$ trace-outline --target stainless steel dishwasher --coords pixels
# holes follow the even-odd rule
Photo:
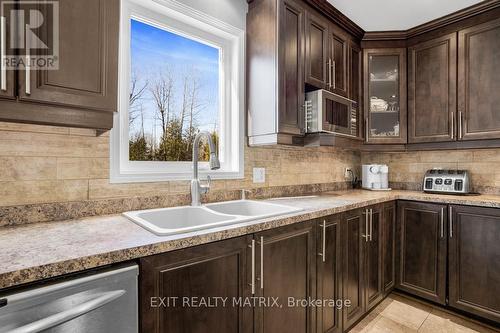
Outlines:
[[[138,298],[137,285],[138,269],[137,264],[65,280],[60,282],[11,294],[0,296],[0,332],[19,333],[49,332],[54,333],[84,333],[127,333],[138,332]]]

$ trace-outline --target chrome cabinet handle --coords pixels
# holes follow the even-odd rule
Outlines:
[[[7,91],[6,72],[5,58],[6,52],[6,18],[2,16],[1,18],[0,16],[0,27],[1,31],[0,40],[0,57],[1,65],[0,63],[1,68],[0,81],[1,79],[0,88],[3,91]]]
[[[373,229],[373,209],[370,209],[370,235],[369,233],[370,242],[372,241]]]
[[[261,256],[260,265],[261,272],[260,273],[260,286],[262,290],[264,287],[264,239],[261,235],[260,240],[260,248],[261,246],[260,252]]]
[[[444,236],[444,208],[441,208],[440,221],[440,228],[441,238],[445,237]]]
[[[369,117],[365,118],[365,126],[366,138],[366,142],[368,142],[369,138],[369,122],[368,118]]]
[[[453,210],[451,206],[449,208],[449,237],[452,238],[453,236]]]
[[[332,61],[332,77],[333,89],[336,89],[336,72],[335,74],[336,68],[336,62],[334,61]]]
[[[117,290],[100,294],[100,296],[64,311],[51,315],[47,317],[9,331],[11,333],[34,333],[47,330],[62,323],[66,322],[79,317],[85,314],[95,310],[120,297],[127,292],[124,290]]]
[[[332,86],[332,70],[331,72],[332,61],[330,57],[328,60],[328,88],[331,88]]]
[[[463,114],[460,110],[458,120],[458,138],[461,139],[462,139],[463,135],[463,123],[462,125],[463,119]]]
[[[255,240],[251,240],[251,245],[248,246],[251,248],[251,282],[250,284],[251,288],[251,292],[253,296],[255,293],[255,250]]]
[[[26,49],[26,54],[25,73],[25,91],[26,95],[30,95],[31,93],[31,73],[30,54],[30,47],[27,40]]]
[[[365,240],[365,242],[368,242],[370,239],[370,235],[367,233],[369,233],[368,228],[369,230],[368,223],[368,209],[365,209],[365,235],[364,233],[363,237]]]
[[[326,220],[323,220],[323,223],[321,224],[322,230],[322,252],[318,254],[322,257],[322,262],[325,262],[326,260]]]
[[[454,123],[455,114],[453,111],[451,114],[451,139],[454,139],[454,130],[455,132]]]

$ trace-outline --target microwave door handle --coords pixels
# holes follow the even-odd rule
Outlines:
[[[58,325],[69,321],[99,308],[109,303],[125,294],[126,290],[117,290],[103,293],[98,297],[74,307],[47,317],[9,331],[11,333],[34,333],[46,330]]]

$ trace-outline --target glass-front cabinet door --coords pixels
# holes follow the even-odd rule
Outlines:
[[[365,93],[365,138],[367,143],[380,144],[404,144],[407,142],[406,75],[406,49],[366,49],[364,52],[364,65],[366,70],[364,75]]]

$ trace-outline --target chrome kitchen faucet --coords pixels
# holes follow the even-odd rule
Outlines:
[[[193,154],[192,158],[193,162],[193,178],[191,182],[191,206],[201,206],[201,194],[209,193],[208,192],[210,188],[211,180],[210,176],[207,176],[207,185],[201,185],[198,176],[198,163],[199,147],[200,141],[202,137],[206,137],[208,141],[210,157],[209,160],[209,165],[211,170],[215,170],[220,168],[220,162],[217,156],[215,145],[213,141],[210,133],[205,131],[197,134],[194,140],[193,147]]]

